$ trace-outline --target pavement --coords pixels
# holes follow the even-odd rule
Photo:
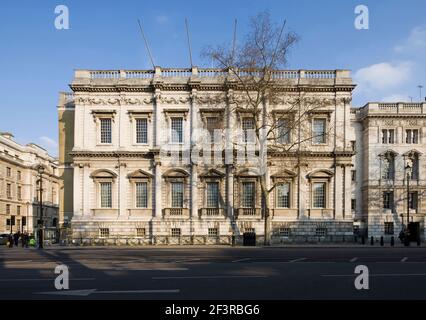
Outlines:
[[[409,247],[390,247],[351,245],[308,245],[296,245],[280,247],[225,247],[221,246],[129,247],[68,247],[50,246],[42,250],[0,246],[0,299],[199,299],[203,300],[218,299],[247,299],[251,300],[274,299],[363,299],[426,299],[426,247],[413,244]],[[55,268],[59,265],[66,265],[69,271],[69,290],[59,290],[55,289]],[[367,266],[369,274],[369,290],[357,290],[354,284],[356,279],[355,268],[360,265]]]

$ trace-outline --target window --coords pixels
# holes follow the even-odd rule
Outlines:
[[[383,208],[386,209],[392,209],[393,207],[393,192],[389,191],[385,191],[387,192],[383,192]]]
[[[409,207],[410,209],[417,210],[418,206],[418,192],[410,192],[409,199]]]
[[[7,184],[6,187],[6,192],[7,198],[10,198],[8,199],[12,198],[11,193],[11,184]]]
[[[10,219],[6,219],[6,224],[8,227],[9,225],[10,227],[11,221]]]
[[[19,181],[23,180],[22,179],[21,171],[17,171],[17,180]]]
[[[206,120],[206,127],[210,135],[210,139],[211,143],[214,143],[214,134],[215,130],[220,129],[221,126],[219,125],[221,124],[220,119],[219,117],[207,117]],[[215,141],[218,143],[221,141]]]
[[[419,140],[418,138],[419,136],[419,130],[417,129],[407,129],[406,132],[406,143],[409,144],[417,144]]]
[[[322,144],[326,143],[326,131],[325,133],[326,127],[326,119],[314,119],[313,124],[313,143],[316,144]]]
[[[354,183],[356,180],[356,170],[351,170],[351,179]]]
[[[17,212],[16,210],[17,215],[20,215],[21,213],[21,206],[17,206]]]
[[[8,166],[6,172],[7,170],[7,177],[11,177],[11,168],[9,167]]]
[[[253,228],[247,227],[246,229],[245,227],[245,232],[248,233],[255,233],[255,228]]]
[[[179,228],[173,228],[172,227],[171,232],[172,237],[180,237],[181,235],[181,229]]]
[[[385,144],[392,144],[395,142],[395,138],[394,129],[382,129],[382,143]]]
[[[174,208],[182,208],[183,206],[183,183],[181,182],[172,182],[171,185],[171,206]]]
[[[327,235],[327,228],[323,227],[317,227],[316,230],[316,236],[323,237]]]
[[[17,196],[18,200],[21,200],[22,198],[22,188],[23,187],[19,186],[17,188]]]
[[[279,235],[279,236],[284,237],[289,237],[291,234],[291,229],[287,227],[278,228],[280,229],[278,231]]]
[[[326,193],[325,187],[326,189],[326,184],[325,182],[322,182],[318,183],[314,183],[313,186],[313,207],[316,208],[325,208],[326,206],[326,196],[325,191]]]
[[[383,179],[392,180],[394,179],[394,156],[392,155],[388,155],[383,158],[383,166],[382,177]]]
[[[356,151],[356,141],[351,141],[351,149],[352,151]]]
[[[172,143],[183,143],[183,118],[179,117],[174,117],[172,118],[171,119],[171,137]]]
[[[112,206],[112,183],[110,182],[102,182],[100,183],[101,199],[101,208],[111,208]]]
[[[144,228],[136,228],[136,236],[139,237],[145,237],[146,233],[146,229]]]
[[[139,208],[147,208],[148,206],[148,186],[147,182],[136,182],[135,186],[136,188],[136,207]]]
[[[109,228],[100,228],[99,231],[99,235],[102,239],[103,238],[109,237]]]
[[[419,158],[417,153],[413,158],[412,160],[412,164],[411,179],[414,180],[418,180],[419,178]]]
[[[351,210],[355,211],[356,209],[356,199],[351,199]]]
[[[243,138],[244,139],[243,142],[248,143],[254,143],[255,139],[255,134],[254,129],[255,131],[255,126],[254,119],[252,118],[243,118],[242,122]]]
[[[207,208],[218,208],[219,206],[219,183],[217,182],[208,182],[207,185],[207,200],[206,202]]]
[[[101,134],[100,138],[100,142],[103,143],[107,144],[112,143],[112,119],[110,118],[101,118],[100,121],[100,134]]]
[[[286,144],[290,142],[290,132],[289,123],[288,119],[279,119],[277,123],[278,135],[278,142],[282,144]]]
[[[384,222],[384,231],[385,235],[394,235],[394,223],[392,222]]]
[[[243,182],[242,185],[242,192],[241,196],[242,200],[242,207],[245,208],[254,208],[255,206],[255,182]]]
[[[6,214],[9,215],[11,214],[11,205],[10,204],[6,204]]]
[[[218,228],[208,228],[208,236],[211,237],[217,237],[219,235]]]
[[[143,118],[139,119],[136,119],[136,143],[141,144],[147,144],[148,142],[148,132],[147,119]]]
[[[277,191],[276,189],[277,199],[277,207],[280,208],[289,208],[290,206],[290,184],[288,183],[284,183],[277,185]]]

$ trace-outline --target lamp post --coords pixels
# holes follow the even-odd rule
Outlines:
[[[44,167],[40,164],[37,169],[39,176],[39,181],[40,185],[39,190],[39,201],[40,219],[38,225],[38,242],[39,246],[38,247],[39,249],[43,249],[43,198],[43,180]]]
[[[410,235],[409,230],[409,224],[410,204],[410,175],[412,167],[411,166],[408,160],[405,169],[406,169],[407,189],[407,223],[404,241],[404,245],[407,246],[411,245],[410,244],[410,242],[409,235]]]

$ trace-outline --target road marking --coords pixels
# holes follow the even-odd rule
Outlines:
[[[14,278],[16,279],[11,278],[9,279],[0,279],[0,282],[18,282],[37,281],[53,281],[56,279],[38,278],[30,278],[24,279]],[[94,278],[72,278],[69,280],[76,281],[92,281],[96,279]]]
[[[251,258],[241,258],[243,259],[239,259],[232,261],[232,263],[241,262],[251,260]]]
[[[306,260],[308,258],[299,258],[297,259],[291,260],[288,262],[292,263]]]
[[[408,259],[408,257],[405,257],[401,259],[401,262],[406,262]]]
[[[83,290],[62,290],[46,292],[37,292],[33,294],[52,295],[60,295],[83,296],[87,296],[93,294],[126,294],[149,293],[179,293],[180,291],[179,289],[163,290],[134,290],[112,291],[97,291],[97,289],[87,289]]]
[[[269,276],[259,275],[237,275],[231,276],[233,275],[228,276],[224,275],[225,276],[172,276],[156,277],[152,277],[153,280],[159,280],[178,279],[219,279],[238,278],[266,278]]]
[[[350,262],[354,262],[358,260],[358,259],[359,258],[355,257],[351,259]]]
[[[178,260],[174,261],[174,263],[182,263],[187,262],[198,261],[202,260],[199,258],[190,258],[186,259]]]

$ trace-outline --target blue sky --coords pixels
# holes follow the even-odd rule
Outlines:
[[[260,11],[269,10],[274,20],[279,23],[285,18],[289,28],[299,34],[301,39],[291,54],[288,69],[350,69],[358,86],[354,93],[353,106],[361,106],[368,101],[401,100],[419,99],[418,84],[426,84],[426,0],[357,0],[324,0],[320,1],[296,0],[261,1],[257,0],[173,1],[109,1],[91,0],[57,1],[2,0],[0,6],[0,84],[1,102],[0,131],[11,131],[19,143],[36,142],[56,156],[57,128],[57,115],[56,108],[59,91],[67,91],[75,69],[145,69],[151,67],[137,25],[137,18],[141,19],[153,53],[155,64],[167,67],[188,67],[189,62],[184,21],[185,17],[189,20],[193,52],[194,65],[209,66],[209,62],[200,58],[200,51],[206,44],[220,44],[231,41],[234,18],[238,19],[237,40],[244,35],[248,19]],[[69,8],[70,30],[57,30],[54,25],[56,15],[54,11],[57,5],[65,5]],[[369,30],[354,29],[355,7],[362,4],[369,8]]]

